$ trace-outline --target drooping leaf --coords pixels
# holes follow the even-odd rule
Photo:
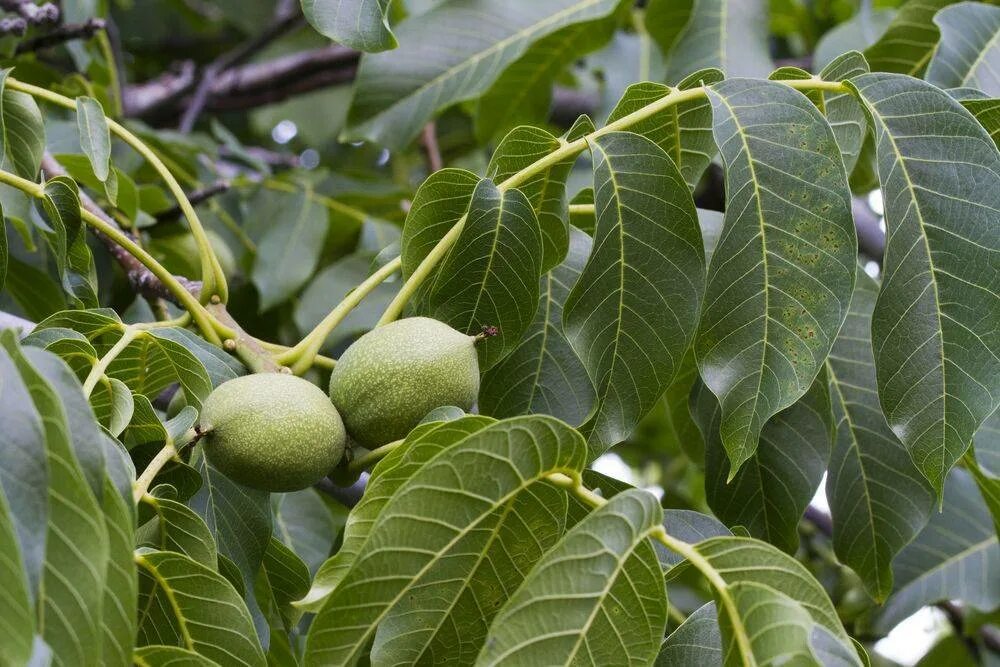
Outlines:
[[[477,344],[481,371],[487,370],[510,353],[535,316],[539,301],[538,289],[542,257],[542,238],[537,218],[526,196],[517,189],[502,191],[490,180],[482,180],[473,194],[467,218],[461,232],[436,273],[422,308],[428,315],[470,335],[479,333],[487,326],[498,327],[498,334]]]
[[[882,287],[872,318],[872,337],[880,402],[890,427],[908,450],[918,468],[940,494],[948,470],[965,451],[980,423],[1000,405],[1000,330],[981,314],[1000,311],[1000,273],[982,270],[992,262],[1000,242],[994,223],[1000,206],[1000,153],[984,130],[956,100],[928,83],[896,74],[867,74],[852,80],[872,117],[885,211],[887,234]],[[961,160],[942,162],[942,156],[961,155]]]
[[[974,450],[977,461],[984,471],[995,477],[1000,477],[1000,411],[996,411],[984,422],[974,436]]]
[[[702,384],[692,396],[692,413],[701,417],[702,433],[706,441],[706,495],[713,512],[729,526],[743,525],[752,536],[768,542],[789,553],[795,553],[799,543],[798,524],[824,473],[830,453],[833,424],[826,374],[822,370],[808,392],[795,403],[768,420],[762,431],[756,455],[744,464],[732,480],[728,480],[728,461],[719,437],[719,418],[718,401]]]
[[[118,187],[116,173],[110,166],[111,144],[110,131],[104,111],[99,101],[91,97],[84,96],[76,98],[78,127],[81,147],[89,160],[95,176],[103,185],[109,200],[113,206],[117,204]]]
[[[666,81],[671,83],[682,80],[693,72],[705,68],[719,68],[729,77],[764,76],[772,69],[768,46],[767,4],[759,0],[653,0],[646,14],[646,28],[660,46],[667,59]]]
[[[139,570],[140,612],[138,622],[138,642],[139,646],[161,644],[187,649],[221,664],[259,666],[266,664],[247,608],[237,592],[223,576],[179,553],[163,551],[136,553],[135,560]]]
[[[397,42],[388,24],[389,0],[301,0],[303,13],[312,27],[326,37],[345,46],[365,52],[374,52],[397,48]]]
[[[307,641],[305,659],[307,665],[352,664],[378,625],[421,576],[445,557],[457,572],[466,572],[478,554],[455,553],[452,548],[501,506],[535,482],[555,471],[579,472],[587,459],[587,448],[582,436],[556,420],[542,416],[512,418],[487,427],[445,450],[423,465],[389,500],[371,528],[369,540],[364,544],[349,571],[313,621]],[[414,523],[420,524],[420,530],[413,530]]]
[[[540,558],[548,558],[565,529],[567,500],[565,491],[540,481],[517,495],[481,522],[453,547],[457,553],[477,554],[473,566],[456,579],[456,572],[448,561],[439,562],[425,573],[379,625],[371,653],[373,664],[441,664],[450,660],[470,665],[488,637],[491,623]]]
[[[715,136],[726,165],[726,221],[709,269],[707,289],[695,349],[702,378],[722,404],[721,438],[732,465],[730,479],[756,450],[759,435],[768,419],[800,398],[812,384],[845,317],[853,287],[857,245],[845,169],[831,128],[808,98],[778,83],[730,79],[708,89],[715,115]]]
[[[940,37],[939,31],[933,20],[936,12],[957,0],[910,0],[902,5],[889,25],[878,41],[863,52],[873,72],[895,72],[917,77],[923,76]]]
[[[420,467],[443,449],[449,447],[493,423],[492,418],[477,416],[468,416],[450,422],[421,425],[411,432],[404,443],[380,461],[373,472],[361,501],[351,512],[344,529],[341,545],[336,554],[324,563],[315,576],[310,591],[297,605],[308,611],[318,611],[323,603],[342,581],[368,539],[373,525],[383,509],[402,485],[413,476]]]
[[[91,252],[86,242],[77,185],[68,177],[58,176],[47,181],[44,187],[44,196],[41,203],[53,231],[45,234],[53,251],[58,272],[62,280],[64,291],[82,307],[97,307],[97,279]]]
[[[944,511],[933,513],[926,527],[897,557],[893,563],[895,589],[880,612],[875,624],[875,631],[887,632],[899,622],[925,605],[942,600],[960,599],[966,604],[981,610],[993,610],[1000,604],[1000,546],[991,517],[971,477],[964,470],[956,469],[949,475],[945,485]]]
[[[481,412],[500,418],[532,413],[552,415],[574,426],[585,423],[594,405],[595,391],[585,368],[563,333],[562,326],[563,306],[591,251],[592,242],[589,236],[574,228],[570,232],[569,252],[562,264],[542,276],[540,289],[541,302],[534,321],[511,354],[483,375],[478,401]]]
[[[305,188],[287,195],[288,208],[282,211],[280,216],[269,221],[270,225],[257,245],[257,253],[250,277],[260,293],[260,310],[265,311],[285,301],[301,288],[313,274],[317,265],[327,229],[326,213],[309,195],[309,189]]]
[[[672,105],[638,122],[629,124],[629,131],[645,136],[662,148],[678,168],[690,188],[694,190],[717,150],[712,135],[712,114],[710,102],[704,97]],[[666,96],[673,90],[686,90],[704,85],[710,85],[723,80],[722,71],[715,69],[705,69],[693,73],[678,84],[675,89],[662,84],[647,82],[634,84],[628,87],[608,118],[608,124],[615,122]]]
[[[363,56],[355,83],[355,95],[348,116],[347,138],[372,140],[394,150],[403,148],[439,110],[486,91],[507,67],[523,55],[533,43],[567,26],[606,17],[620,4],[619,0],[551,0],[541,3],[530,0],[510,0],[501,4],[485,0],[471,0],[460,5],[439,5],[425,13],[408,18],[394,27],[401,46],[393,51]]]
[[[703,289],[704,253],[694,205],[688,188],[674,162],[651,140],[629,132],[606,133],[592,142],[597,220],[593,252],[564,306],[563,321],[567,338],[583,361],[597,389],[597,411],[588,425],[590,447],[595,455],[624,440],[647,411],[653,406],[676,375],[693,333]]]
[[[871,345],[871,318],[877,296],[878,284],[859,268],[854,295],[847,318],[827,361],[831,397],[837,425],[826,488],[833,522],[833,545],[839,559],[858,574],[875,601],[883,601],[892,590],[891,560],[922,528],[932,510],[933,496],[930,486],[917,470],[903,446],[889,428],[878,405],[874,361]]]
[[[709,603],[699,608],[685,619],[663,642],[655,663],[656,667],[670,667],[674,665],[700,665],[706,667],[722,664],[721,638],[715,603]]]
[[[988,99],[961,99],[962,104],[976,119],[980,124],[988,133],[993,140],[995,145],[1000,149],[1000,99],[994,98]]]
[[[940,31],[940,39],[929,64],[925,80],[941,88],[972,87],[994,97],[1000,96],[1000,8],[977,2],[962,2],[942,9],[933,18]]]
[[[7,89],[4,85],[11,69],[0,70],[0,141],[2,145],[0,152],[0,167],[11,171],[24,178],[34,181],[38,175],[41,158],[45,148],[45,132],[43,119],[35,99],[28,94]]]
[[[594,664],[648,664],[657,653],[666,626],[666,590],[657,558],[648,537],[651,531],[661,525],[662,511],[655,497],[645,491],[631,490],[618,494],[571,529],[561,541],[543,557],[497,616],[476,665],[530,665],[551,662]]]
[[[403,228],[401,239],[401,256],[403,277],[409,278],[428,254],[446,234],[467,212],[475,189],[480,180],[478,176],[462,169],[447,168],[432,173],[420,186],[415,194]]]
[[[102,609],[102,634],[103,638],[102,661],[108,665],[127,665],[135,642],[138,599],[138,581],[133,559],[133,552],[135,545],[135,511],[132,504],[130,479],[127,498],[121,495],[121,489],[117,488],[109,478],[105,482],[102,504],[105,526],[108,536],[109,557],[106,564],[105,585]]]

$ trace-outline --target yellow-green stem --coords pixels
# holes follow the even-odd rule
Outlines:
[[[405,439],[400,439],[381,446],[374,449],[352,461],[347,465],[347,470],[352,473],[358,473],[376,464],[394,450],[405,442]]]
[[[582,153],[594,139],[612,132],[625,130],[667,108],[707,96],[707,87],[701,86],[689,89],[674,89],[663,97],[623,117],[571,142],[562,140],[559,148],[515,173],[496,186],[502,192],[523,184],[542,171]],[[377,325],[383,325],[399,317],[408,301],[432,272],[436,265],[459,236],[466,220],[464,215],[441,239],[407,279],[400,291],[384,312]],[[777,82],[798,90],[819,90],[842,93],[851,92],[843,82],[823,80],[817,77],[799,80],[785,80]]]
[[[295,346],[287,352],[278,356],[278,362],[291,366],[294,373],[300,374],[308,370],[329,334],[350,312],[367,295],[399,269],[401,265],[401,258],[397,258],[381,267],[353,290],[308,334]]]
[[[109,117],[106,121],[111,131],[145,158],[165,182],[188,221],[193,235],[198,246],[202,272],[202,284],[201,300],[206,303],[214,296],[218,296],[224,303],[228,297],[228,288],[224,273],[198,216],[179,183],[155,152],[133,133]],[[72,110],[77,108],[76,100],[43,88],[8,77],[5,83],[6,87]]]
[[[162,448],[148,465],[142,473],[136,480],[133,486],[133,498],[135,503],[138,503],[147,492],[151,484],[159,472],[176,454],[177,450],[172,439],[168,435],[167,440]]]
[[[126,349],[128,345],[140,335],[141,331],[131,327],[126,326],[122,336],[93,367],[85,380],[83,387],[84,395],[89,399],[94,389],[101,378],[105,375],[110,364]]]
[[[122,102],[120,82],[118,74],[117,64],[111,44],[107,34],[105,30],[100,30],[95,36],[96,41],[101,52],[105,60],[108,72],[110,95],[113,106],[111,112],[111,116],[119,118],[122,114]]]

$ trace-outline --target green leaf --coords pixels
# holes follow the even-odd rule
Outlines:
[[[719,436],[719,416],[718,401],[702,384],[692,396],[692,412],[699,416],[706,445],[705,481],[707,500],[714,514],[730,526],[743,525],[752,536],[768,542],[789,553],[795,553],[799,544],[798,523],[813,496],[827,466],[833,429],[829,391],[826,375],[822,370],[808,392],[795,403],[768,420],[762,431],[756,456],[747,461],[731,481],[727,481],[728,461]]]
[[[448,559],[438,562],[419,579],[380,624],[375,636],[371,657],[374,664],[439,664],[449,661],[472,664],[487,638],[491,622],[538,561],[548,555],[565,530],[568,495],[561,489],[541,481],[528,487],[482,521],[453,547],[456,553],[476,555],[470,567],[459,576]]]
[[[367,55],[362,58],[355,83],[355,94],[348,116],[347,139],[370,139],[394,151],[403,148],[438,111],[455,103],[485,92],[509,65],[515,62],[537,41],[567,26],[607,16],[620,5],[620,0],[551,0],[541,3],[530,0],[510,0],[501,4],[485,0],[471,0],[460,5],[437,6],[425,13],[408,18],[394,28],[401,47],[389,52]],[[447,35],[447,48],[440,48],[440,35]]]
[[[181,341],[186,341],[186,335],[169,328],[145,330],[132,342],[125,349],[109,366],[107,376],[119,379],[136,393],[154,398],[171,384],[178,382],[185,393],[185,398],[189,404],[200,410],[201,403],[211,391],[212,384],[202,363]],[[99,349],[102,354],[107,350]]]
[[[675,163],[689,187],[694,190],[717,150],[712,134],[712,114],[710,101],[705,98],[698,98],[693,100],[673,105],[638,122],[629,126],[629,131],[642,135],[656,143]],[[630,85],[609,116],[607,123],[612,123],[664,97],[674,89],[659,83],[644,82]],[[724,78],[722,72],[716,69],[705,69],[693,73],[678,84],[676,89],[683,90],[716,83]]]
[[[945,486],[946,501],[941,512],[933,513],[926,527],[896,558],[893,565],[896,588],[882,609],[875,623],[875,632],[886,633],[901,621],[925,605],[942,600],[961,599],[964,604],[984,611],[995,609],[1000,603],[1000,545],[989,513],[973,481],[965,471],[956,468],[948,477]]]
[[[818,657],[817,637],[823,637],[822,647],[828,651],[831,643],[847,653],[847,664],[860,664],[853,647],[824,589],[801,563],[766,543],[743,537],[717,537],[697,544],[693,548],[717,576],[716,596],[725,664],[740,664],[753,659],[753,664],[769,664],[783,653],[807,655],[805,664],[824,664]],[[747,656],[740,647],[749,646],[752,656]]]
[[[136,553],[135,561],[139,569],[140,613],[139,618],[138,645],[165,644],[187,649],[221,664],[265,666],[264,656],[256,637],[251,619],[246,607],[231,584],[221,575],[181,554],[162,551]]]
[[[849,93],[835,93],[823,92],[821,96],[823,103],[822,108],[834,132],[847,172],[851,173],[858,161],[867,132],[867,117],[863,107],[855,96]],[[843,81],[868,72],[868,64],[860,53],[852,51],[835,58],[821,71],[820,76],[826,81]]]
[[[645,27],[660,46],[667,59],[666,82],[680,81],[693,72],[706,68],[719,68],[729,77],[765,77],[772,68],[768,46],[767,5],[761,0],[653,0],[646,14]]]
[[[132,504],[130,479],[127,498],[123,496],[110,479],[106,479],[102,502],[105,527],[108,535],[109,557],[107,562],[102,613],[103,640],[102,661],[108,665],[128,665],[135,639],[138,597],[138,581],[133,559],[133,552],[135,545],[135,511]],[[131,480],[135,477],[133,470]]]
[[[567,222],[566,181],[576,158],[568,158],[541,170],[529,180],[517,187],[528,199],[538,219],[543,245],[542,271],[546,272],[556,267],[566,255],[569,241],[569,228]],[[542,129],[530,127],[520,127],[511,131],[503,140],[494,152],[487,170],[487,176],[496,183],[501,183],[520,171],[534,164],[562,146],[562,141]],[[577,139],[595,128],[584,116],[567,133],[563,139],[570,141]]]
[[[312,27],[324,36],[347,47],[366,52],[374,52],[397,48],[397,42],[389,26],[387,14],[390,0],[301,0],[303,13]]]
[[[756,451],[758,439],[767,420],[799,399],[811,386],[845,317],[853,287],[857,245],[846,174],[832,130],[815,106],[801,94],[773,81],[727,80],[708,89],[715,115],[715,136],[726,165],[726,222],[708,273],[708,284],[695,349],[702,378],[722,404],[721,437],[732,465],[730,479]]]
[[[930,62],[926,76],[927,81],[941,88],[972,87],[994,97],[1000,95],[1000,8],[977,2],[963,2],[943,9],[934,16],[934,23],[938,26],[941,36]]]
[[[48,467],[48,520],[45,526],[45,560],[36,608],[41,635],[57,660],[67,664],[96,664],[100,662],[102,645],[101,612],[109,547],[99,501],[92,492],[73,445],[76,415],[68,415],[44,365],[61,362],[54,355],[29,348],[24,352],[33,353],[30,359],[11,341],[7,341],[7,350],[17,366],[43,423]],[[65,382],[70,372],[63,366],[64,376],[58,380]],[[91,448],[99,445],[99,440],[86,443]]]
[[[8,270],[5,289],[23,311],[26,317],[35,321],[41,320],[67,307],[61,286],[46,273],[27,263],[19,260],[16,256],[9,256],[8,261]]]
[[[655,657],[665,631],[667,608],[666,588],[656,554],[648,538],[652,529],[660,527],[663,513],[655,497],[643,490],[630,490],[618,494],[571,529],[561,541],[543,557],[497,616],[476,665],[535,665],[554,661],[597,665],[618,664],[646,665]]]
[[[251,278],[260,295],[260,312],[266,311],[287,300],[305,284],[313,274],[318,263],[327,229],[327,213],[309,196],[311,191],[307,188],[283,195],[287,206],[278,219],[273,219],[257,245],[257,254],[251,274]]]
[[[401,250],[402,272],[404,277],[410,277],[421,262],[441,239],[467,212],[475,189],[480,180],[478,176],[464,169],[445,168],[430,175],[420,186],[415,194],[403,228],[401,239]]]
[[[820,38],[816,45],[813,56],[813,68],[824,69],[842,55],[852,51],[863,51],[877,41],[888,28],[896,13],[894,9],[873,9],[869,4],[861,4],[857,12],[849,19],[833,27]]]
[[[590,448],[595,455],[624,440],[662,395],[678,371],[694,330],[704,282],[704,252],[692,197],[676,165],[651,140],[628,132],[613,132],[593,140],[595,196],[597,216],[594,250],[564,305],[563,319],[566,335],[586,366],[597,389],[597,412],[588,424]]]
[[[159,645],[150,645],[135,649],[132,657],[137,667],[215,667],[218,663],[189,650],[178,647]]]
[[[976,119],[980,124],[988,133],[993,140],[995,145],[1000,149],[1000,99],[961,99],[962,104]]]
[[[564,335],[562,328],[563,306],[591,251],[592,242],[589,236],[574,228],[570,232],[569,252],[563,263],[544,275],[540,285],[541,302],[534,321],[511,354],[483,375],[478,401],[481,412],[500,418],[532,413],[552,415],[575,427],[584,423],[590,415],[595,399],[595,391],[584,366]]]
[[[283,625],[282,630],[286,633],[292,632],[301,615],[300,611],[292,607],[292,603],[306,594],[310,587],[310,575],[307,566],[295,553],[276,538],[272,537],[265,552],[259,576],[265,578],[270,593],[268,602],[278,614]],[[272,632],[272,642],[275,637]],[[258,591],[258,600],[261,596]]]
[[[587,459],[587,448],[582,436],[560,422],[545,416],[517,417],[488,426],[442,452],[422,466],[388,501],[371,528],[371,534],[346,575],[313,621],[306,644],[305,664],[310,665],[351,664],[357,659],[377,626],[422,576],[445,557],[455,572],[466,572],[478,554],[455,553],[454,547],[486,518],[533,483],[554,472],[577,475]]]
[[[125,429],[131,421],[134,411],[134,400],[131,390],[120,380],[105,376],[95,386],[90,398],[92,408],[99,423],[106,428],[113,437],[118,437]]]
[[[1000,410],[998,410],[985,421],[975,435],[973,445],[976,459],[985,472],[995,477],[1000,477]]]
[[[97,307],[97,279],[91,252],[87,244],[82,219],[77,184],[67,176],[58,176],[46,182],[42,202],[46,216],[54,231],[45,234],[53,251],[55,262],[66,293],[72,297],[83,307]]]
[[[2,146],[0,153],[0,168],[11,171],[24,178],[34,181],[38,175],[41,158],[45,148],[45,132],[43,118],[34,98],[25,93],[6,89],[5,83],[11,69],[0,70],[0,142]]]
[[[917,466],[940,495],[947,472],[967,448],[979,424],[1000,405],[1000,330],[980,314],[1000,311],[1000,274],[981,270],[992,262],[998,239],[994,224],[1000,205],[1000,154],[982,127],[950,96],[929,84],[896,74],[869,74],[852,80],[872,116],[887,230],[882,289],[873,314],[872,336],[880,402],[890,427],[907,448]],[[942,156],[962,155],[960,162],[942,161]]]
[[[874,359],[871,346],[871,318],[878,292],[878,284],[859,267],[854,295],[847,318],[826,363],[836,424],[835,442],[829,466],[827,491],[833,522],[833,543],[838,559],[857,573],[874,599],[881,603],[892,590],[891,560],[921,530],[932,510],[933,500],[932,490],[911,461],[906,450],[889,428],[878,404]]]
[[[573,24],[545,37],[534,44],[515,62],[505,69],[503,73],[478,100],[475,118],[476,136],[485,141],[520,125],[543,124],[549,115],[553,83],[566,68],[576,60],[606,44],[613,36],[617,27],[617,16],[613,14],[598,20]]]
[[[469,416],[452,421],[418,426],[408,435],[405,442],[380,461],[374,470],[361,500],[348,517],[343,533],[341,545],[336,554],[325,562],[316,574],[310,591],[297,605],[308,611],[319,611],[320,607],[342,581],[368,539],[373,525],[383,509],[403,484],[411,478],[424,464],[441,451],[494,423],[489,417]]]
[[[981,467],[976,460],[974,455],[971,451],[965,458],[966,467],[973,478],[992,516],[998,535],[1000,535],[1000,477],[992,475]]]
[[[953,3],[957,0],[909,0],[900,7],[891,23],[878,41],[863,52],[873,72],[893,72],[918,77],[922,76],[934,52],[940,36],[939,30],[933,21],[935,14],[942,8]]]
[[[306,563],[312,577],[330,554],[344,524],[343,514],[334,515],[314,489],[305,489],[294,493],[272,494],[273,533],[278,538]]]
[[[496,336],[484,339],[477,347],[481,370],[487,370],[512,351],[535,316],[539,302],[538,291],[542,257],[542,240],[539,224],[530,203],[521,191],[514,189],[502,192],[490,180],[482,180],[474,191],[466,221],[456,241],[443,260],[428,291],[422,309],[430,316],[468,334],[477,334],[486,326],[496,326],[500,330]]]
[[[161,498],[154,495],[147,495],[142,501],[154,511],[154,517],[138,530],[136,539],[138,544],[160,550],[181,553],[210,569],[217,569],[217,551],[215,541],[204,520],[189,507],[168,498]]]
[[[0,206],[0,222],[4,228],[0,232],[0,290],[4,290],[7,275],[9,251],[9,245],[6,233],[6,226],[2,206]]]
[[[722,664],[721,638],[715,603],[710,603],[704,605],[691,614],[664,640],[655,663],[656,667],[670,667],[676,665],[701,665],[705,667]]]
[[[27,664],[32,654],[32,640],[35,630],[34,615],[28,589],[28,583],[15,529],[15,520],[3,493],[0,491],[0,587],[5,592],[0,598],[0,643],[4,648],[4,656],[14,664]],[[0,369],[5,364],[0,359]]]
[[[104,186],[105,191],[112,206],[117,206],[118,187],[115,171],[110,167],[111,145],[110,131],[104,111],[99,101],[91,97],[83,96],[76,98],[78,128],[81,147],[89,160],[95,176]]]

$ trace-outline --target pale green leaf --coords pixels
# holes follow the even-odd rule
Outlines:
[[[863,51],[877,41],[887,29],[895,15],[894,9],[872,9],[869,3],[861,3],[857,12],[849,19],[835,26],[824,34],[817,43],[813,55],[813,67],[819,69],[825,68],[843,54],[853,51]]]
[[[534,321],[511,354],[483,375],[479,396],[479,408],[483,413],[502,418],[531,413],[552,415],[574,426],[584,423],[592,411],[595,391],[584,367],[562,332],[563,306],[590,253],[592,242],[589,236],[574,228],[570,232],[569,252],[562,264],[542,276],[540,289],[541,302]]]
[[[335,515],[314,489],[306,489],[292,493],[272,494],[273,531],[275,536],[300,557],[307,565],[311,576],[315,574],[324,561],[328,558],[343,525],[346,511]]]
[[[1000,148],[1000,99],[994,98],[989,99],[961,99],[962,104],[976,119],[980,124],[988,133],[996,145]]]
[[[138,581],[133,559],[133,552],[135,545],[135,510],[132,505],[131,482],[127,490],[128,496],[123,498],[120,490],[108,478],[106,482],[102,501],[105,527],[108,535],[109,557],[106,564],[105,583],[102,611],[103,648],[101,661],[106,665],[128,665],[135,639],[136,631]]]
[[[704,283],[704,251],[691,194],[678,169],[662,149],[648,139],[632,133],[613,132],[592,141],[597,219],[594,249],[564,307],[563,318],[566,335],[587,368],[597,390],[597,410],[588,427],[591,450],[595,455],[624,440],[660,397],[676,375],[693,333]]]
[[[34,181],[38,175],[41,158],[45,148],[45,131],[43,119],[38,106],[33,97],[25,93],[6,89],[5,83],[11,69],[0,70],[0,141],[0,167],[11,171],[24,178]]]
[[[1000,8],[979,2],[962,2],[942,9],[933,18],[940,31],[940,39],[929,65],[926,76],[927,81],[941,88],[969,87],[977,89],[993,97],[1000,95]]]
[[[439,110],[487,91],[506,68],[527,52],[533,43],[567,26],[607,16],[620,4],[620,0],[509,0],[500,4],[489,0],[469,0],[460,4],[438,6],[425,13],[408,18],[394,27],[401,47],[392,51],[363,56],[355,83],[355,94],[348,117],[347,138],[372,140],[393,150],[403,148]]]
[[[698,665],[702,667],[713,667],[722,665],[721,639],[715,603],[707,603],[691,614],[664,640],[655,663],[656,667],[670,667],[678,665]]]
[[[498,327],[498,335],[482,340],[477,346],[481,371],[487,370],[510,353],[534,318],[538,308],[542,255],[542,238],[538,221],[530,203],[523,193],[513,188],[503,192],[488,180],[482,180],[474,191],[466,220],[456,241],[442,261],[428,290],[420,312],[448,324],[459,331],[472,335],[479,333],[487,326]]]
[[[91,252],[86,243],[85,227],[82,221],[77,184],[67,176],[58,176],[46,182],[44,188],[44,196],[41,203],[48,221],[53,231],[45,234],[52,249],[58,272],[62,280],[64,290],[75,302],[84,307],[97,307],[97,279]]]
[[[388,23],[388,13],[390,0],[301,0],[303,13],[311,26],[324,36],[340,44],[360,51],[373,52],[396,48],[397,43]]]
[[[377,626],[422,576],[444,557],[451,561],[456,571],[466,571],[478,554],[455,553],[454,547],[492,513],[532,484],[554,472],[578,474],[587,458],[587,445],[579,434],[550,416],[517,417],[488,426],[443,451],[422,466],[387,502],[348,572],[313,621],[307,641],[305,659],[307,665],[354,664]]]
[[[852,80],[872,116],[887,230],[882,288],[873,313],[872,337],[880,403],[892,430],[906,446],[918,468],[940,494],[946,473],[965,451],[980,423],[1000,405],[1000,328],[981,314],[1000,312],[1000,273],[984,269],[994,263],[1000,243],[995,224],[1000,208],[1000,153],[984,130],[956,100],[928,83],[896,74],[868,74]]]
[[[847,172],[851,173],[858,161],[867,132],[867,117],[863,107],[857,98],[850,93],[835,93],[825,92],[820,94],[823,102],[821,108],[834,132]],[[825,81],[842,81],[869,72],[868,64],[860,53],[853,51],[833,59],[819,74]]]
[[[99,423],[106,427],[113,437],[117,437],[125,430],[132,418],[134,410],[134,401],[132,393],[125,383],[117,379],[104,376],[95,386],[90,398],[91,405]],[[59,352],[49,347],[48,349],[59,354]]]
[[[768,45],[767,3],[762,0],[685,0],[681,2],[661,0],[652,4],[646,16],[646,28],[659,44],[667,59],[666,81],[672,83],[683,79],[693,72],[706,68],[722,69],[728,77],[765,76],[772,68]]]
[[[767,420],[799,399],[811,386],[845,317],[853,287],[857,245],[846,173],[832,130],[815,106],[801,94],[773,81],[727,80],[708,89],[715,115],[715,136],[726,165],[726,221],[709,269],[707,291],[695,348],[702,377],[722,405],[721,438],[732,465],[730,479],[756,450],[758,438]]]
[[[882,602],[892,590],[891,560],[923,527],[932,509],[933,495],[929,485],[916,468],[905,449],[889,428],[878,404],[874,361],[871,345],[871,318],[879,286],[859,266],[854,294],[847,318],[827,361],[833,407],[837,425],[826,490],[833,522],[833,545],[838,558],[857,573],[874,599]]]
[[[264,666],[265,660],[248,611],[236,590],[221,575],[181,554],[172,552],[154,551],[135,554],[135,560],[139,570],[140,609],[138,631],[138,645],[164,644],[184,648],[225,665]]]
[[[980,494],[967,472],[956,468],[946,479],[944,511],[933,513],[926,527],[896,558],[893,564],[895,589],[880,612],[875,624],[875,631],[884,633],[925,605],[944,600],[959,599],[971,607],[985,611],[995,609],[1000,603],[1000,547],[993,522]]]
[[[561,541],[542,558],[495,619],[477,665],[534,665],[552,663],[606,665],[611,664],[648,665],[657,653],[665,630],[667,607],[666,590],[657,557],[648,538],[651,531],[661,525],[662,511],[656,498],[643,490],[629,490],[616,495],[572,528]]]
[[[1000,477],[1000,410],[998,410],[984,422],[974,436],[974,452],[979,465],[989,474],[995,477]]]
[[[712,112],[710,103],[705,97],[672,105],[663,110],[629,126],[629,131],[645,136],[664,150],[678,168],[689,187],[694,190],[717,150],[712,133]],[[723,73],[716,69],[706,69],[695,72],[679,83],[675,89],[659,83],[644,82],[630,85],[609,116],[607,122],[612,123],[662,98],[674,90],[684,90],[716,83],[723,79]]]

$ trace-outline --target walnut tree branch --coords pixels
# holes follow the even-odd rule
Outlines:
[[[52,47],[70,41],[80,39],[89,39],[107,26],[103,18],[92,18],[83,23],[63,25],[45,34],[21,42],[16,49],[17,54],[36,51]]]

